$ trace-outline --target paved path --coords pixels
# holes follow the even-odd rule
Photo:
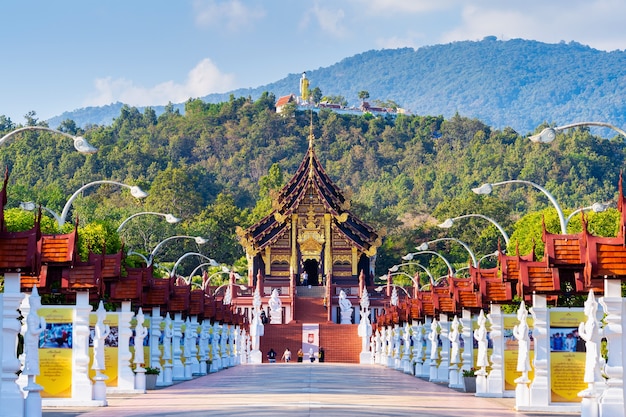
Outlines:
[[[548,416],[552,413],[519,413],[514,411],[514,398],[500,399],[480,398],[383,367],[326,363],[289,363],[283,364],[243,365],[138,395],[108,396],[108,407],[69,409],[44,408],[43,417],[102,417],[109,416],[120,417],[141,416],[160,417],[249,416],[268,417],[287,416],[291,417],[308,416],[332,417],[405,416],[495,417]],[[560,414],[570,416],[577,416],[580,414]]]

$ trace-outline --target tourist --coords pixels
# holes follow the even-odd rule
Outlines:
[[[308,284],[308,274],[305,270],[302,275],[302,285],[307,286]]]
[[[319,349],[318,359],[320,363],[323,362],[324,362],[324,350],[321,346]]]
[[[276,359],[276,352],[271,348],[268,353],[267,356],[269,362],[271,363],[275,363]]]
[[[304,354],[303,355],[303,350],[300,348],[297,353],[297,362],[303,362],[303,358]]]
[[[314,351],[312,347],[309,350],[309,358],[311,363],[313,363],[315,360]]]
[[[291,356],[291,351],[288,349],[290,348],[286,348],[282,356],[282,360],[285,362],[290,362]]]

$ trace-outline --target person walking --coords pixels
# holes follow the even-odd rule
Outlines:
[[[291,351],[288,349],[290,348],[286,348],[282,356],[282,360],[285,362],[290,362],[291,356]]]

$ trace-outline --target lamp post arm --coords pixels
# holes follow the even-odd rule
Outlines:
[[[482,218],[492,223],[499,231],[502,235],[505,241],[506,246],[508,247],[509,243],[509,239],[510,240],[508,235],[502,226],[493,219],[492,218],[485,215],[480,214],[476,213],[477,214],[469,214],[458,216],[454,218],[450,219],[452,222],[456,220],[471,217],[477,217]]]
[[[543,192],[556,209],[559,219],[562,234],[567,234],[566,227],[566,222],[564,214],[559,204],[554,196],[547,190],[543,187],[533,182],[525,180],[509,180],[491,184],[494,186],[502,185],[510,183],[518,183],[530,185],[538,189]]]
[[[172,219],[171,223],[175,223],[181,220],[172,216],[174,215],[155,212],[140,212],[134,214],[130,216],[121,223],[117,229],[118,234],[124,226],[132,219],[136,217],[141,215],[145,215],[149,214],[156,215],[166,218],[167,221],[170,222],[168,219]]]
[[[626,138],[626,132],[619,128],[608,123],[602,122],[577,122],[566,125],[554,128],[555,130],[560,131],[575,127],[584,126],[594,126],[605,127],[613,130],[617,132]]]
[[[421,251],[409,254],[404,256],[403,259],[407,260],[411,260],[414,255],[425,254],[432,254],[437,256],[441,258],[446,265],[448,269],[450,275],[454,275],[454,269],[450,263],[444,256],[437,252],[428,250],[423,250]]]
[[[175,276],[175,273],[176,269],[182,261],[184,259],[190,256],[197,256],[204,259],[208,261],[211,266],[218,266],[217,262],[214,260],[202,254],[195,252],[188,252],[183,255],[178,259],[174,265],[171,270],[170,276]]]
[[[446,238],[440,238],[432,240],[433,241],[426,242],[426,244],[439,242],[442,241],[453,241],[458,243],[464,247],[467,252],[468,252],[472,260],[472,266],[476,267],[477,265],[477,261],[476,257],[474,253],[468,245],[464,242],[458,239],[454,238],[444,237]]]
[[[172,240],[177,239],[185,238],[189,239],[193,239],[199,244],[207,243],[206,242],[206,240],[200,237],[183,235],[185,236],[172,236],[165,239],[158,243],[152,251],[149,257],[150,261],[149,265],[151,264],[154,258],[154,257],[160,248],[166,243]]]
[[[26,126],[12,131],[0,138],[0,145],[4,144],[9,139],[16,134],[28,130],[38,130],[47,131],[59,134],[64,136],[73,140],[75,149],[81,153],[92,154],[97,152],[97,148],[94,147],[87,142],[83,137],[79,136],[74,136],[70,134],[43,126]]]
[[[428,275],[430,280],[434,283],[434,278],[430,271],[424,266],[421,264],[417,262],[407,262],[396,265],[395,265],[388,270],[392,272],[397,272],[399,267],[403,266],[412,265],[420,267]],[[412,276],[411,278],[415,284],[419,286],[420,284],[415,282],[415,280]]]
[[[83,190],[90,187],[95,185],[108,184],[112,184],[122,186],[131,189],[132,192],[135,188],[132,186],[118,182],[109,180],[102,180],[98,181],[91,182],[81,187],[69,198],[64,207],[61,213],[58,223],[59,229],[63,226],[67,217],[69,210],[73,202]]]

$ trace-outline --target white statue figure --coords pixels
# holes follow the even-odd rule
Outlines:
[[[339,304],[341,312],[341,319],[340,324],[352,324],[352,316],[353,310],[351,301],[348,299],[346,294],[344,290],[341,290],[339,296]]]
[[[588,298],[584,304],[584,312],[587,317],[586,321],[579,324],[579,335],[585,342],[586,351],[585,370],[583,382],[590,383],[589,390],[594,390],[593,383],[601,381],[599,370],[599,362],[600,356],[599,347],[601,340],[600,333],[600,329],[597,317],[598,302],[597,304],[593,291],[591,289]]]
[[[222,300],[222,304],[226,305],[230,305],[232,302],[232,290],[230,285],[229,285],[226,287],[225,294]]]
[[[282,305],[277,288],[273,289],[268,303],[270,308],[270,324],[282,324]]]
[[[390,304],[393,306],[397,306],[399,303],[399,297],[398,295],[397,288],[394,286],[392,290],[390,301]]]
[[[97,320],[94,330],[95,331],[93,341],[93,362],[91,370],[102,370],[106,369],[105,364],[105,354],[104,350],[105,346],[105,341],[110,332],[110,327],[104,323],[106,316],[106,310],[104,309],[103,302],[100,300],[99,306],[96,312]]]
[[[451,343],[450,360],[450,364],[460,364],[460,342],[459,338],[460,334],[460,323],[456,315],[451,323],[450,331],[448,337]]]
[[[39,356],[39,348],[40,334],[45,330],[46,324],[44,317],[39,318],[38,311],[41,306],[41,300],[36,287],[33,287],[31,295],[29,299],[30,305],[30,310],[28,314],[27,321],[26,332],[24,336],[24,350],[25,356],[24,375],[40,375]]]
[[[358,328],[358,336],[362,338],[362,353],[367,352],[368,348],[368,342],[372,334],[372,328],[370,320],[370,312],[369,308],[370,304],[369,295],[367,291],[363,291],[360,302],[360,320]]]
[[[477,367],[482,368],[489,366],[488,355],[488,344],[486,322],[487,320],[483,310],[481,310],[477,319],[478,328],[474,332],[474,338],[477,342],[478,351],[477,354]]]
[[[163,336],[164,334],[163,343],[163,360],[172,360],[172,342],[173,334],[172,321],[169,313],[167,313],[164,322],[164,329]]]
[[[427,338],[431,341],[431,346],[430,359],[435,360],[439,359],[439,342],[438,344],[439,339],[438,334],[439,336],[439,326],[436,318],[434,318],[430,326],[431,330]]]
[[[134,344],[135,350],[134,359],[134,363],[138,365],[144,363],[144,353],[143,342],[148,333],[147,328],[143,325],[145,318],[141,307],[140,307],[137,314],[136,318],[137,322],[135,328]]]
[[[522,376],[518,378],[521,383],[529,382],[528,380],[527,373],[531,370],[529,357],[530,351],[530,347],[529,328],[527,322],[528,313],[525,306],[525,303],[522,301],[517,312],[518,324],[513,327],[513,336],[518,340],[518,357],[516,371],[522,372]]]

